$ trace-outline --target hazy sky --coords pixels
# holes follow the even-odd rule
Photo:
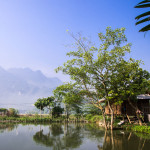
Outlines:
[[[97,35],[100,31],[104,32],[107,26],[111,26],[113,29],[122,27],[126,27],[126,34],[129,42],[133,43],[131,57],[134,57],[136,59],[142,59],[145,64],[144,68],[150,71],[149,63],[150,51],[150,32],[145,35],[145,38],[143,33],[138,32],[141,26],[135,26],[135,17],[142,12],[147,11],[143,9],[135,9],[134,6],[141,0],[0,0],[0,66],[5,67],[3,68],[19,67],[23,68],[28,67],[34,70],[40,70],[51,77],[58,76],[61,80],[65,81],[68,79],[60,74],[55,74],[54,69],[61,65],[68,59],[66,56],[66,52],[70,50],[66,45],[73,43],[73,41],[66,31],[67,29],[73,33],[82,32],[84,36],[90,36],[94,43],[99,41]]]

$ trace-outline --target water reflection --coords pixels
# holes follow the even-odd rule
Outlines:
[[[150,146],[150,141],[149,139],[145,139],[141,137],[140,138],[136,136],[136,135],[131,132],[119,131],[112,131],[114,132],[109,131],[105,131],[105,134],[103,144],[102,146],[98,145],[98,149],[101,150],[148,150]]]
[[[0,124],[0,141],[1,149],[10,150],[21,150],[19,149],[26,150],[30,149],[35,150],[42,150],[40,149],[47,150],[64,150],[62,149],[69,150],[73,149],[84,150],[120,150],[148,150],[150,147],[150,135],[146,134],[139,133],[135,133],[118,130],[112,132],[108,130],[109,131],[105,131],[105,130],[98,127],[94,124],[60,124],[38,125],[31,125],[23,124],[25,125],[18,124],[20,125],[9,123],[2,123],[4,124]],[[18,134],[15,133],[17,132]],[[29,144],[24,144],[27,143]]]
[[[0,123],[0,133],[3,133],[5,131],[9,131],[7,132],[14,130],[16,128],[17,128],[18,125],[17,124],[7,123]]]
[[[62,126],[61,124],[51,124],[49,127],[49,132],[44,134],[44,130],[42,129],[36,133],[33,137],[33,139],[37,144],[41,144],[46,146],[49,147],[53,147],[53,150],[58,149],[56,150],[66,149],[75,148],[79,147],[82,143],[83,135],[81,130],[82,130],[81,126],[77,125],[73,126],[66,124]]]
[[[54,150],[57,149],[59,150],[64,149],[78,149],[83,144],[85,144],[85,140],[87,139],[91,141],[92,144],[92,142],[97,143],[96,145],[96,149],[99,150],[131,150],[147,150],[147,149],[150,145],[150,140],[140,137],[140,138],[136,135],[131,132],[119,131],[120,130],[116,131],[110,132],[112,131],[106,131],[102,129],[99,129],[97,126],[88,124],[86,125],[80,124],[72,125],[64,124],[66,125],[57,124],[53,124],[49,126],[49,132],[45,134],[43,129],[37,132],[33,137],[34,141],[38,144],[40,144],[44,145],[48,147],[52,147]],[[85,148],[88,149],[88,147]]]

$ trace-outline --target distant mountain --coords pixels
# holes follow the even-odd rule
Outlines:
[[[9,104],[9,103],[13,104],[22,103],[33,103],[35,102],[37,98],[43,97],[47,97],[51,95],[52,95],[53,88],[54,90],[58,85],[62,84],[62,81],[57,78],[49,78],[44,75],[40,70],[36,71],[34,71],[28,68],[13,68],[6,70],[1,67],[0,68],[0,103]]]
[[[40,70],[34,71],[30,70],[32,69],[27,68],[21,69],[23,68],[11,68],[13,69],[9,69],[8,72],[17,77],[23,79],[21,80],[25,80],[28,83],[36,86],[43,87],[41,86],[46,87],[52,88],[56,87],[62,83],[61,80],[60,80],[57,78],[48,78],[43,74],[42,73]]]

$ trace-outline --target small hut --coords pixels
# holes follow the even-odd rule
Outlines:
[[[148,94],[140,94],[142,95],[138,95],[137,98],[138,99],[136,103],[134,104],[138,106],[139,110],[143,113],[145,114],[143,115],[150,115],[150,95]],[[129,101],[124,101],[121,105],[117,105],[113,104],[111,105],[114,112],[114,115],[126,115],[126,114],[130,116],[136,115],[135,114],[135,112],[128,102]],[[105,111],[105,113],[109,115],[111,113],[108,106],[106,106]]]

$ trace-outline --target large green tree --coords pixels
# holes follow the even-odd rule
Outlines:
[[[113,111],[111,103],[122,103],[126,96],[130,90],[130,84],[134,82],[133,80],[136,79],[136,75],[140,68],[140,61],[137,61],[130,58],[129,59],[125,58],[126,54],[130,53],[130,48],[131,44],[127,43],[127,39],[124,33],[125,29],[123,28],[112,30],[109,26],[106,30],[106,34],[100,33],[98,34],[100,41],[100,45],[98,48],[92,45],[89,45],[89,42],[84,38],[72,36],[76,42],[76,50],[70,52],[66,54],[72,57],[62,66],[57,68],[56,71],[60,70],[64,73],[70,75],[70,77],[74,82],[74,84],[78,87],[81,94],[84,95],[84,100],[89,103],[100,109],[102,113],[104,120],[105,127],[107,130],[107,125],[105,117],[105,105],[101,103],[104,102],[108,105],[111,113],[111,129],[113,129]],[[120,92],[122,88],[122,84],[128,86],[128,91],[122,94],[123,99],[120,98]],[[134,95],[138,94],[135,91],[133,94]],[[129,73],[132,69],[132,74]],[[131,68],[128,72],[129,67]]]
[[[140,32],[145,32],[150,30],[150,23],[149,25],[150,17],[150,11],[147,11],[139,15],[135,18],[137,20],[136,25],[143,23],[149,23],[138,31]],[[134,7],[137,8],[150,8],[150,0],[144,0],[140,2]]]

